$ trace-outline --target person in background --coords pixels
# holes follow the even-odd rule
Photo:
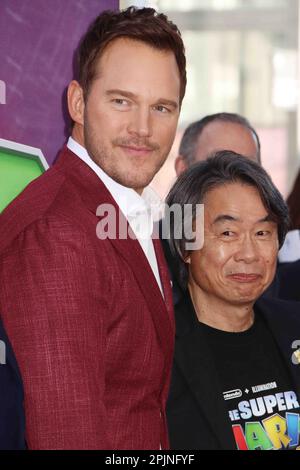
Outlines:
[[[153,240],[151,221],[143,191],[163,164],[173,143],[182,101],[185,93],[186,79],[184,47],[178,28],[164,16],[151,8],[131,8],[120,12],[105,11],[96,18],[81,41],[78,53],[79,76],[68,86],[68,109],[73,122],[72,133],[53,167],[29,185],[0,216],[0,309],[5,327],[13,345],[24,381],[27,443],[30,449],[168,449],[165,407],[169,386],[174,342],[174,321],[170,280],[159,240]],[[107,221],[107,210],[112,219]]]
[[[287,204],[289,208],[290,220],[289,232],[287,234],[284,245],[279,252],[279,261],[277,279],[278,277],[278,296],[283,299],[300,301],[300,230],[300,169],[299,171],[292,190],[287,199]]]
[[[205,160],[213,153],[220,150],[232,150],[260,163],[261,159],[260,140],[255,130],[246,118],[236,113],[221,112],[216,114],[208,115],[199,120],[192,123],[187,127],[183,134],[179,148],[179,153],[175,161],[175,169],[178,176],[189,167],[196,162]]]
[[[220,151],[207,160],[194,165],[181,175],[171,189],[166,201],[170,208],[175,204],[182,208],[189,203],[193,208],[192,228],[195,233],[199,231],[199,221],[196,217],[196,204],[204,204],[204,241],[202,247],[186,249],[187,237],[176,238],[178,221],[172,219],[170,245],[173,255],[178,258],[178,275],[185,294],[175,308],[176,326],[175,354],[167,414],[172,449],[238,449],[242,450],[299,449],[300,391],[300,303],[260,297],[273,279],[276,268],[278,249],[282,246],[289,222],[287,206],[265,170],[258,164],[231,151]],[[182,227],[186,227],[185,213],[183,209]]]
[[[300,230],[300,168],[292,189],[292,190],[287,199],[287,204],[289,208],[291,224],[290,225],[290,230]]]

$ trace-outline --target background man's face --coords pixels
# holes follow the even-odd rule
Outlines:
[[[196,161],[204,160],[212,153],[221,150],[230,150],[247,157],[257,162],[257,151],[258,153],[257,143],[254,135],[250,130],[239,124],[230,122],[225,122],[216,120],[216,121],[209,123],[203,130],[197,142]]]
[[[116,181],[125,186],[130,187],[140,192],[148,185],[165,160],[171,148],[175,135],[179,114],[180,77],[174,54],[168,51],[159,51],[141,42],[120,38],[111,43],[104,52],[97,67],[97,75],[93,82],[85,104],[84,115],[84,144],[93,160],[110,176]]]
[[[204,244],[202,249],[192,252],[189,258],[190,264],[190,282],[206,295],[213,299],[235,305],[254,302],[269,285],[272,281],[275,273],[278,245],[277,225],[267,219],[267,212],[255,187],[238,183],[234,183],[217,187],[206,194],[204,201]]]

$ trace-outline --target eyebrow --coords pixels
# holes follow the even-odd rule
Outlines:
[[[232,216],[227,214],[221,214],[214,219],[213,224],[218,224],[222,223],[226,221],[241,222],[241,218]],[[258,220],[256,223],[273,222],[273,221],[272,217],[268,214],[263,218]]]
[[[115,94],[120,95],[127,97],[131,99],[135,100],[139,99],[137,95],[131,92],[125,90],[117,89],[110,89],[105,92],[106,96],[117,95]],[[174,109],[178,108],[178,103],[175,101],[164,98],[160,98],[155,102],[162,104],[168,105],[173,107]]]

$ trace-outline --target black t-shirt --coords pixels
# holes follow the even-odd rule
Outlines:
[[[206,337],[214,360],[223,393],[223,398],[227,412],[238,450],[247,450],[296,449],[300,450],[300,413],[299,398],[295,392],[288,370],[270,330],[260,316],[256,314],[254,323],[251,328],[244,332],[236,333],[230,333],[215,329],[201,323],[199,325]]]

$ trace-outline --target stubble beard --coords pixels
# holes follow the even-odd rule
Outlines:
[[[115,142],[112,142],[112,149],[110,150],[102,143],[96,131],[92,129],[88,124],[84,128],[84,137],[85,147],[89,155],[98,166],[115,181],[124,186],[141,192],[146,186],[148,186],[156,174],[162,166],[166,158],[158,158],[155,166],[151,168],[150,164],[147,168],[139,166],[134,167],[133,162],[129,167],[128,160],[123,168],[118,161],[118,155],[114,155],[113,150],[114,148],[118,149],[117,144],[120,139],[115,139]],[[161,152],[158,145],[153,148],[153,152]],[[154,158],[154,154],[149,155],[149,160]]]

